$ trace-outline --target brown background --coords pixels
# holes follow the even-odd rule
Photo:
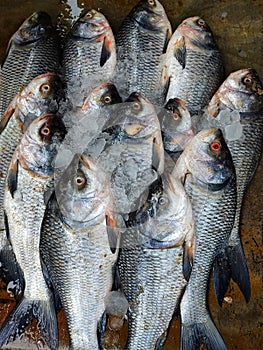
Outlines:
[[[227,345],[230,350],[261,350],[263,345],[263,315],[262,308],[263,304],[262,273],[263,262],[262,245],[263,213],[263,161],[261,161],[246,196],[243,210],[241,231],[243,244],[251,278],[252,294],[250,303],[246,304],[237,286],[232,282],[227,293],[230,302],[224,302],[221,309],[216,303],[212,286],[209,293],[209,304],[213,318]],[[238,69],[250,67],[255,68],[263,81],[263,0],[250,1],[242,0],[225,1],[179,0],[161,0],[174,30],[185,17],[198,15],[204,18],[211,27],[222,54],[227,74]],[[58,17],[60,25],[67,26],[70,22],[70,4],[75,6],[73,18],[77,16],[80,7],[100,9],[107,17],[115,33],[124,17],[137,2],[137,0],[101,0],[93,1],[21,0],[0,0],[0,57],[3,58],[6,46],[10,37],[24,19],[34,11],[39,10],[47,11],[52,17],[55,24]],[[4,283],[0,283],[0,322],[1,324],[14,305],[14,302],[5,291]],[[172,350],[179,349],[179,342],[180,326],[179,321],[173,321],[164,350]],[[41,341],[37,343],[39,337],[33,326],[27,332],[34,341],[31,345],[22,341],[13,344],[12,348],[21,349],[44,349]],[[63,312],[59,312],[59,317],[61,349],[67,349],[68,335]],[[121,334],[121,344],[125,343],[126,327]],[[109,334],[117,339],[119,334]],[[6,348],[11,349],[11,344]]]

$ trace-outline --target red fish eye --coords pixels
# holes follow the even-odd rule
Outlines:
[[[41,84],[40,91],[44,93],[48,93],[49,92],[51,88],[50,85],[46,84],[43,84],[42,86]]]
[[[86,180],[85,178],[81,176],[77,176],[75,179],[75,182],[78,187],[83,187],[85,185],[86,181]]]
[[[51,131],[49,127],[45,126],[43,126],[40,131],[40,133],[41,135],[46,137],[50,135]]]
[[[219,151],[221,148],[221,143],[219,142],[214,142],[210,144],[210,149],[213,151]]]
[[[176,112],[174,112],[173,115],[174,120],[176,120],[176,121],[181,119],[180,115]]]

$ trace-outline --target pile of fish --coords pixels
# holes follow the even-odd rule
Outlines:
[[[239,226],[243,197],[260,159],[263,137],[263,86],[255,70],[247,68],[234,72],[226,78],[220,53],[209,27],[201,17],[186,18],[173,33],[163,6],[156,0],[141,0],[125,18],[115,37],[104,14],[90,9],[80,16],[61,43],[48,14],[39,11],[27,19],[12,37],[0,73],[0,207],[0,247],[1,275],[17,303],[0,328],[0,348],[21,336],[34,319],[47,346],[51,349],[58,349],[58,329],[56,313],[63,306],[67,320],[71,350],[118,349],[118,345],[105,342],[105,330],[119,330],[127,318],[128,328],[127,350],[162,349],[171,320],[179,313],[181,318],[181,350],[199,349],[202,344],[209,350],[223,350],[227,348],[210,315],[207,303],[207,291],[210,274],[213,270],[216,297],[221,306],[231,278],[237,283],[248,303],[250,296],[249,274],[240,238]]]

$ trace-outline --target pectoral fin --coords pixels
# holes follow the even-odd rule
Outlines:
[[[101,54],[100,61],[100,65],[102,68],[109,59],[111,55],[111,53],[109,49],[110,44],[110,40],[106,37],[105,36],[103,43]]]
[[[14,192],[16,191],[17,187],[17,183],[18,165],[18,159],[15,157],[14,157],[10,165],[7,176],[7,185],[9,191],[13,199]]]
[[[185,42],[183,37],[182,37],[176,41],[174,48],[174,56],[177,60],[178,62],[182,67],[184,69],[186,65],[186,49]]]
[[[7,125],[11,117],[14,113],[15,109],[15,104],[12,102],[7,109],[1,118],[0,123],[0,134],[1,134]]]

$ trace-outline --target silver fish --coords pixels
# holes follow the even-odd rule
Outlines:
[[[159,347],[165,336],[170,322],[175,309],[177,309],[189,276],[189,267],[194,247],[194,225],[191,204],[181,183],[169,174],[164,174],[150,186],[147,201],[135,212],[130,214],[127,224],[128,228],[123,235],[118,265],[121,287],[130,305],[128,313],[128,340],[125,349],[130,350],[140,350],[145,349],[154,350]],[[183,256],[185,250],[186,277],[183,272]]]
[[[166,96],[166,101],[176,97],[184,100],[185,104],[191,115],[197,114],[210,100],[222,81],[224,76],[224,70],[220,53],[209,27],[203,19],[197,16],[185,19],[177,28],[173,34],[168,45],[164,62],[164,67],[162,77],[162,83],[165,87],[167,91]]]
[[[50,16],[44,12],[35,12],[27,19],[24,22],[15,33],[10,40],[5,59],[4,60],[1,66],[0,75],[0,115],[3,115],[9,104],[15,96],[23,88],[34,78],[39,75],[44,73],[56,71],[58,67],[59,55],[58,38],[52,25]]]
[[[41,253],[45,262],[54,285],[59,294],[66,315],[70,338],[70,349],[76,349],[99,350],[97,335],[97,329],[105,309],[105,298],[112,288],[113,280],[113,266],[118,256],[118,238],[114,230],[114,219],[111,214],[111,201],[109,189],[109,183],[102,171],[90,157],[76,155],[69,166],[62,175],[56,186],[56,195],[50,202],[43,226],[41,245]]]
[[[230,152],[219,129],[203,129],[189,143],[176,163],[175,174],[181,180],[190,199],[195,219],[196,241],[196,246],[194,253],[193,265],[188,283],[180,305],[181,313],[181,350],[197,349],[202,343],[210,350],[222,350],[227,348],[212,320],[207,307],[207,289],[210,272],[215,258],[218,253],[227,243],[234,221],[236,206],[236,188],[235,171]]]
[[[86,93],[105,82],[110,82],[115,73],[116,59],[116,53],[115,40],[110,26],[104,15],[96,10],[92,9],[83,14],[74,24],[65,42],[63,53],[63,59],[62,63],[65,79],[67,86],[67,95],[73,106],[81,106]]]
[[[161,71],[162,55],[165,51],[172,32],[170,23],[163,7],[158,0],[141,0],[130,12],[123,22],[117,34],[116,40],[118,61],[117,66],[117,80],[116,84],[121,94],[127,96],[135,91],[143,93],[153,104],[163,104],[163,92],[161,86]]]
[[[52,291],[49,289],[43,273],[39,249],[41,228],[47,201],[54,184],[54,172],[53,163],[58,147],[65,135],[65,128],[59,116],[47,114],[33,121],[28,128],[14,154],[8,172],[4,203],[4,207],[9,240],[15,254],[16,259],[21,269],[25,287],[22,298],[17,303],[14,309],[5,321],[0,331],[0,347],[19,337],[26,327],[33,319],[37,320],[39,330],[50,349],[56,349],[58,345],[58,336],[56,314]]]
[[[252,69],[242,69],[235,72],[231,73],[215,94],[208,106],[206,113],[207,120],[212,119],[220,128],[220,115],[227,112],[231,119],[232,113],[239,113],[242,136],[236,139],[228,138],[227,128],[233,126],[237,128],[239,124],[227,125],[221,125],[224,134],[234,162],[237,176],[237,207],[234,226],[232,230],[228,245],[224,251],[217,257],[214,272],[214,280],[217,297],[219,304],[221,305],[231,277],[237,283],[248,303],[251,294],[250,285],[249,274],[240,238],[240,220],[243,198],[246,190],[256,170],[262,152],[263,136],[263,85],[256,71]]]

